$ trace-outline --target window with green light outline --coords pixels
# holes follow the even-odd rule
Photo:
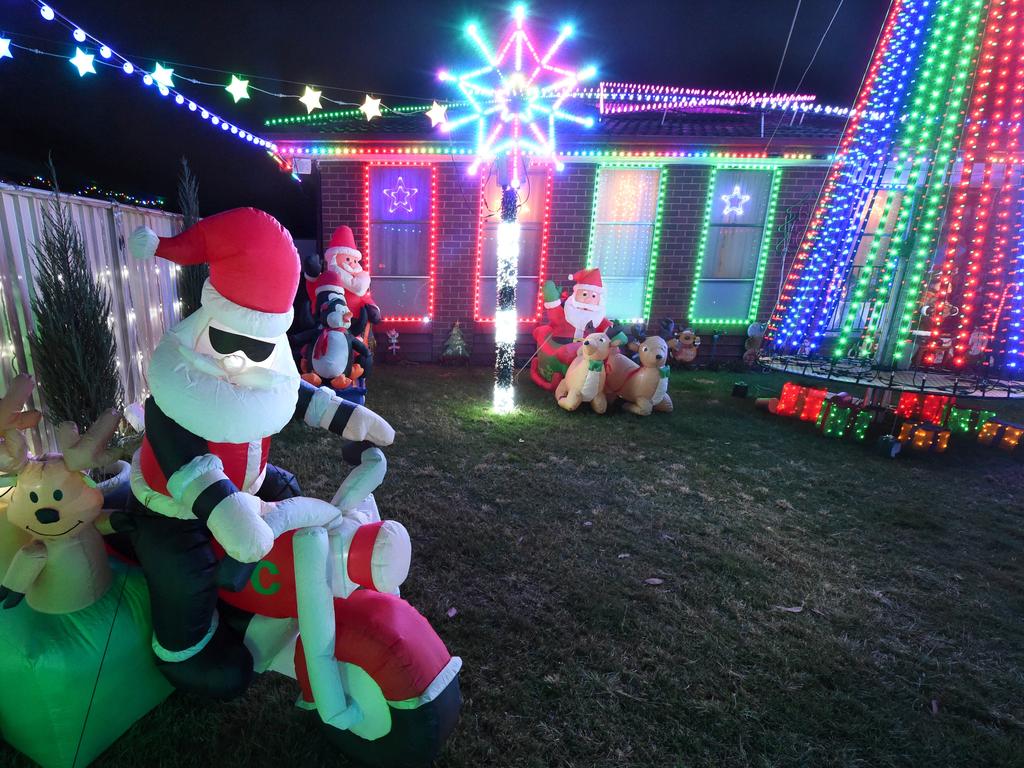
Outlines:
[[[613,163],[600,165],[596,173],[590,234],[586,266],[600,268],[605,289],[607,318],[624,322],[639,322],[647,319],[650,314],[661,236],[663,202],[667,173],[664,167],[657,166]]]
[[[717,326],[750,324],[756,320],[771,243],[782,172],[775,165],[717,165],[711,169],[689,311],[689,322],[696,325]]]

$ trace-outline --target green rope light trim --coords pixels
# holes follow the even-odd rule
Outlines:
[[[306,124],[354,119],[366,120],[365,115],[359,108],[351,108],[342,110],[326,111],[318,111],[305,115],[285,116],[273,117],[265,120],[264,125],[268,127],[287,125]],[[425,113],[431,106],[415,105],[402,105],[394,107],[381,105],[382,112],[385,117],[389,113],[404,114]],[[448,103],[444,106],[453,107],[460,106],[464,103]]]
[[[769,256],[770,252],[782,175],[774,164],[716,164],[711,170],[709,176],[705,209],[695,268],[689,307],[689,321],[695,325],[748,325],[756,320]],[[751,298],[746,315],[741,318],[702,318],[695,315],[700,288],[701,278],[715,200],[716,183],[718,171],[723,169],[768,171],[772,173],[772,177],[768,204],[762,232]]]
[[[665,190],[667,181],[667,169],[665,164],[614,162],[598,164],[595,180],[591,216],[591,225],[586,264],[587,268],[594,267],[594,250],[596,234],[598,202],[601,174],[605,169],[653,170],[659,173],[658,194],[653,224],[652,243],[644,290],[644,304],[641,318],[615,318],[624,322],[639,322],[648,319],[653,301],[654,282],[660,250]]]

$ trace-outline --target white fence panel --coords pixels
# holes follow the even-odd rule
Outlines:
[[[143,399],[149,393],[144,370],[164,329],[176,323],[181,313],[176,289],[177,267],[161,260],[135,261],[126,250],[126,239],[136,227],[144,224],[163,237],[179,233],[182,225],[181,215],[72,196],[63,197],[83,238],[89,263],[100,284],[107,289],[111,300],[111,325],[117,346],[119,365],[126,404]],[[45,209],[53,199],[48,191],[0,184],[0,376],[0,393],[5,392],[13,376],[20,372],[35,373],[28,337],[34,328],[31,307],[35,286],[34,278],[35,244],[41,239]],[[32,435],[32,448],[36,453],[53,448],[52,429],[46,424],[40,434]],[[37,395],[34,405],[42,408]]]

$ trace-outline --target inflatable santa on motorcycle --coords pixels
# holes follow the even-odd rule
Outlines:
[[[318,389],[300,379],[285,335],[292,318],[292,304],[300,275],[299,258],[289,233],[270,214],[242,207],[209,217],[177,236],[162,239],[143,226],[130,237],[129,249],[136,258],[159,256],[180,265],[209,264],[210,275],[203,289],[201,308],[166,332],[153,353],[147,377],[152,394],[145,403],[145,440],[133,460],[131,484],[133,493],[123,524],[146,575],[150,591],[154,632],[152,646],[162,672],[174,686],[225,699],[244,691],[253,674],[253,660],[237,627],[218,614],[215,542],[235,561],[253,564],[269,553],[275,535],[262,517],[270,503],[301,494],[293,475],[268,463],[270,439],[294,418],[335,433],[345,440],[345,459],[357,464],[365,449],[391,444],[395,432],[383,419],[364,407],[344,401],[327,388]]]
[[[584,337],[590,333],[607,333],[613,324],[605,317],[605,294],[600,269],[588,267],[568,277],[576,282],[571,293],[562,303],[560,292],[552,281],[547,281],[542,289],[547,320],[535,327],[533,334],[539,349],[531,364],[531,377],[538,386],[551,391],[556,389],[576,354]]]

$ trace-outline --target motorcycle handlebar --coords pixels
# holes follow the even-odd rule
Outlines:
[[[341,524],[345,512],[354,508],[380,486],[386,473],[386,458],[378,447],[369,447],[361,452],[359,464],[352,470],[341,484],[330,503],[310,497],[295,497],[265,504],[268,509],[262,517],[273,532],[275,539],[288,531],[311,527],[323,527],[329,530]],[[235,592],[243,590],[258,562],[243,563],[225,554],[218,565],[217,578],[218,586]]]

